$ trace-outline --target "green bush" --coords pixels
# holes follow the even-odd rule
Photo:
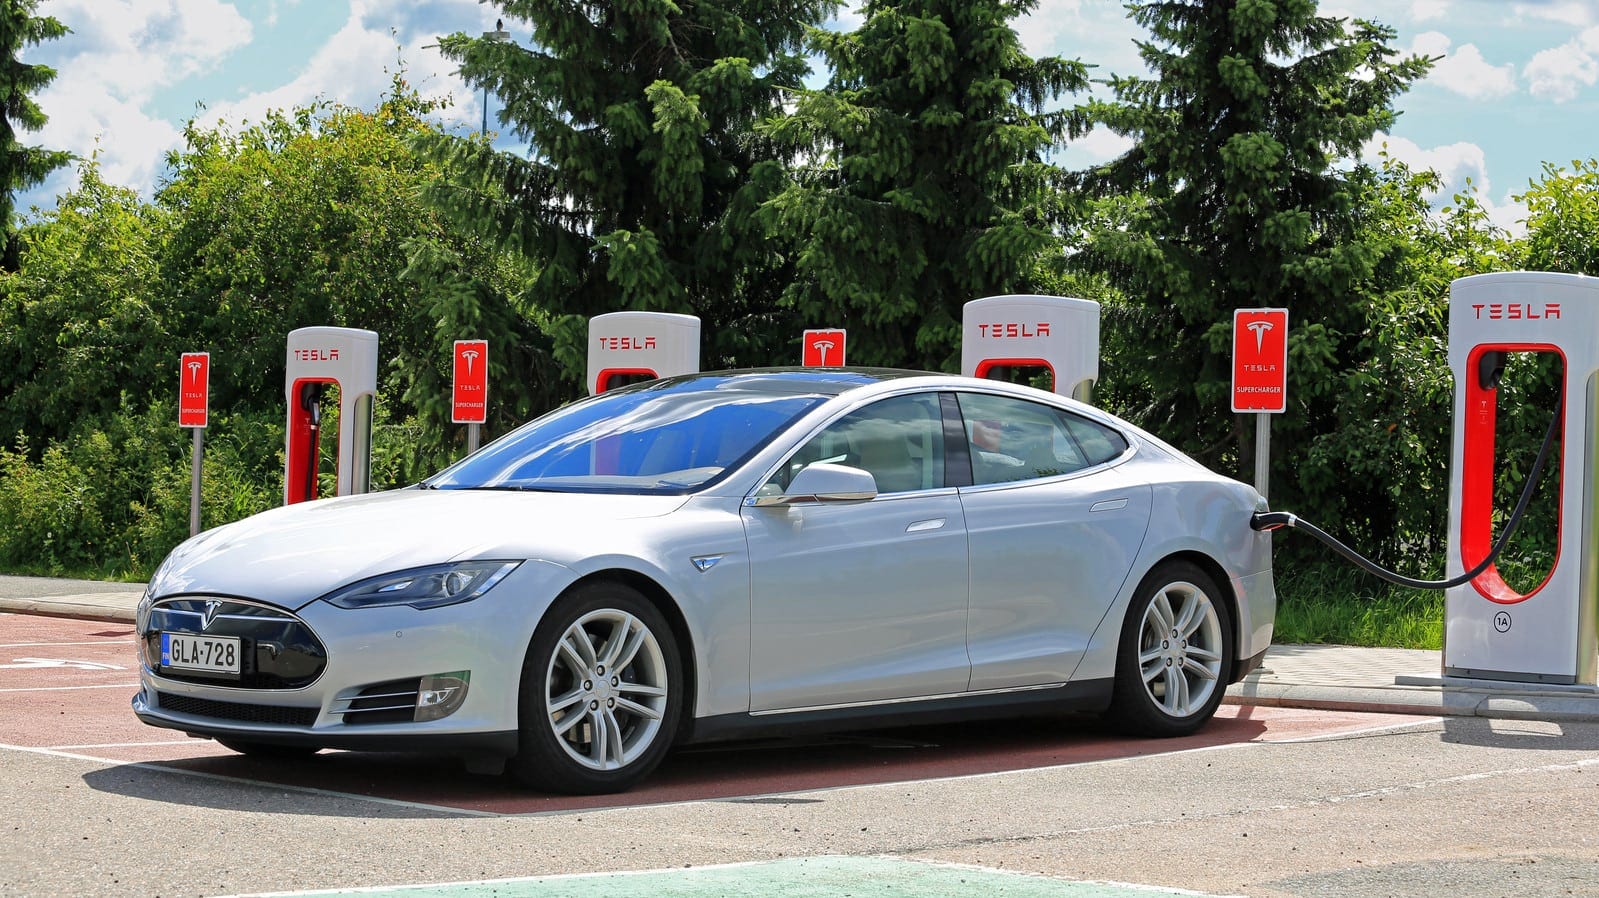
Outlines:
[[[0,448],[0,564],[11,570],[47,574],[70,570],[97,568],[106,529],[97,492],[83,468],[63,444],[48,446],[37,463],[29,460],[26,441],[15,451]]]
[[[124,409],[102,422],[84,424],[64,440],[52,441],[37,453],[26,437],[18,437],[14,448],[0,448],[0,568],[26,573],[138,579],[146,578],[164,555],[188,536],[191,474],[191,435],[177,427],[171,403],[160,403],[140,413]],[[242,518],[280,503],[282,424],[245,416],[213,418],[204,455],[201,520],[206,528]]]

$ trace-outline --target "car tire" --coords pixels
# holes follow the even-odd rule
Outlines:
[[[1118,729],[1132,735],[1159,737],[1185,736],[1194,733],[1213,716],[1224,695],[1236,651],[1231,612],[1213,578],[1192,561],[1166,561],[1152,570],[1139,585],[1127,614],[1118,647],[1112,703],[1107,716]]]
[[[519,719],[519,750],[508,766],[519,782],[538,790],[574,794],[602,794],[627,790],[654,770],[670,747],[684,700],[681,661],[671,629],[662,613],[636,590],[621,584],[601,582],[577,587],[558,599],[535,630],[523,667]]]
[[[216,741],[224,747],[241,754],[253,757],[261,758],[287,760],[309,757],[320,751],[319,747],[311,746],[289,745],[266,743],[247,740],[227,739],[217,738]]]

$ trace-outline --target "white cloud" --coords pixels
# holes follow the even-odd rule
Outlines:
[[[1477,144],[1461,142],[1424,149],[1412,140],[1379,132],[1362,147],[1361,159],[1375,165],[1380,153],[1386,151],[1389,156],[1404,163],[1414,171],[1433,170],[1440,177],[1440,187],[1428,199],[1436,206],[1448,205],[1456,194],[1472,190],[1493,223],[1514,235],[1525,234],[1526,207],[1514,200],[1509,192],[1496,199],[1492,195],[1485,153]]]
[[[38,146],[69,149],[85,158],[98,151],[102,175],[108,182],[130,186],[148,195],[162,166],[165,152],[176,145],[180,134],[175,125],[151,115],[145,108],[156,91],[216,68],[230,53],[251,41],[252,27],[232,4],[213,0],[48,0],[38,13],[55,17],[73,30],[64,38],[29,49],[28,62],[36,58],[56,68],[58,77],[35,97],[50,119],[37,137]],[[76,170],[55,174],[42,190],[29,194],[25,201],[36,204],[76,185]]]
[[[132,102],[144,102],[157,89],[213,69],[233,51],[251,42],[252,27],[234,5],[216,0],[52,0],[39,8],[42,14],[54,16],[72,29],[72,34],[50,47],[68,55],[58,65],[58,82],[88,84]]]
[[[103,178],[150,195],[164,168],[166,154],[181,145],[181,126],[154,115],[154,97],[185,88],[186,82],[221,68],[235,51],[251,42],[255,30],[233,4],[216,0],[47,0],[38,12],[56,17],[74,30],[63,39],[33,48],[28,61],[44,61],[58,69],[57,80],[36,97],[51,119],[32,144],[69,149],[85,157],[98,150]],[[301,71],[283,71],[283,83],[271,90],[235,97],[195,95],[207,107],[196,119],[203,128],[224,120],[233,125],[264,120],[267,112],[326,99],[368,108],[387,90],[392,73],[403,58],[408,82],[427,98],[451,101],[438,115],[446,128],[476,129],[482,113],[482,93],[470,91],[433,45],[441,31],[474,30],[484,14],[476,0],[432,0],[424,7],[398,8],[382,0],[353,0],[347,22],[324,42]],[[44,206],[50,198],[76,185],[75,171],[57,173],[42,187],[19,199]],[[279,0],[263,10],[263,24],[291,13],[297,0]]]
[[[1591,0],[1544,0],[1545,2],[1517,3],[1512,6],[1511,20],[1542,19],[1580,28],[1599,22],[1599,11]]]
[[[1090,164],[1107,161],[1119,157],[1134,146],[1134,140],[1111,131],[1102,126],[1097,126],[1087,134],[1070,143],[1071,148],[1077,150]]]
[[[1516,90],[1515,66],[1511,64],[1496,66],[1489,64],[1475,45],[1469,43],[1450,54],[1452,43],[1449,37],[1437,31],[1428,31],[1416,36],[1405,55],[1414,54],[1430,57],[1442,57],[1434,66],[1425,81],[1475,100],[1495,99],[1509,95]]]
[[[1092,78],[1103,79],[1113,75],[1141,75],[1147,72],[1134,41],[1148,38],[1148,34],[1130,18],[1120,3],[1106,3],[1101,0],[1041,0],[1034,10],[1012,21],[1024,49],[1030,56],[1064,55],[1069,58],[1081,55],[1082,61],[1096,66],[1089,71]]]
[[[1584,87],[1591,87],[1599,81],[1599,26],[1591,27],[1561,46],[1541,51],[1534,55],[1522,71],[1529,85],[1529,90],[1534,96],[1561,104],[1575,99]]]
[[[446,127],[469,125],[481,119],[482,94],[470,91],[455,73],[455,64],[444,59],[435,46],[439,21],[474,23],[481,13],[475,0],[430,4],[429,16],[423,21],[405,22],[407,34],[391,31],[394,10],[378,0],[354,0],[348,20],[315,53],[304,69],[280,86],[233,100],[213,103],[198,120],[205,127],[224,120],[232,124],[263,121],[270,110],[283,110],[328,98],[355,107],[371,107],[389,86],[392,72],[403,62],[408,83],[427,99],[451,99],[452,105],[442,112]]]
[[[1386,150],[1389,155],[1415,170],[1432,170],[1438,174],[1442,182],[1440,192],[1448,195],[1465,189],[1467,180],[1480,191],[1486,193],[1489,188],[1485,154],[1477,144],[1462,142],[1425,149],[1409,139],[1379,132],[1362,147],[1361,158],[1374,163],[1380,152]]]
[[[863,4],[857,2],[844,4],[837,11],[835,18],[828,23],[827,27],[845,33],[852,32],[860,28],[864,21],[864,13]]]
[[[1412,21],[1420,22],[1447,18],[1449,11],[1450,3],[1446,0],[1413,0],[1410,11],[1410,17]]]

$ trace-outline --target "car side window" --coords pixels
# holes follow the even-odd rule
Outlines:
[[[1020,481],[1061,475],[1109,461],[1126,449],[1126,441],[1116,432],[1064,411],[1032,401],[978,393],[959,393],[958,399],[971,451],[974,485]]]
[[[1127,450],[1129,444],[1121,434],[1109,428],[1092,421],[1067,413],[1062,413],[1068,429],[1085,455],[1089,466],[1102,464],[1114,459]]]
[[[813,463],[828,462],[862,468],[873,475],[880,495],[943,487],[944,483],[944,452],[941,412],[936,394],[918,394],[885,399],[853,412],[830,425],[797,450],[760,492],[764,494],[781,494],[799,471]]]

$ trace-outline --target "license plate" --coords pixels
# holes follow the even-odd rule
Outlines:
[[[238,676],[241,671],[241,640],[237,637],[202,636],[189,634],[162,632],[161,637],[161,665],[164,669],[206,672]]]

